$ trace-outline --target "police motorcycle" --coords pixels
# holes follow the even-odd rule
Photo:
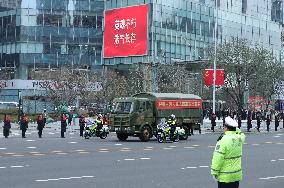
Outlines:
[[[157,126],[157,139],[159,143],[167,142],[171,141],[176,142],[180,141],[179,140],[180,135],[184,135],[185,134],[185,130],[180,128],[181,127],[176,127],[176,129],[174,133],[173,138],[170,138],[170,131],[171,129],[169,125],[167,124],[165,119],[162,119],[160,123]]]
[[[107,125],[103,125],[103,126],[98,132],[97,129],[97,124],[93,122],[90,124],[86,124],[84,128],[83,135],[85,139],[89,139],[91,137],[100,137],[102,139],[106,139],[108,134],[109,134],[109,127]]]

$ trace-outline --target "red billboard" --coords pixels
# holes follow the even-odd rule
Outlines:
[[[212,69],[205,69],[204,76],[204,84],[207,86],[212,86],[213,84],[214,70]],[[216,80],[215,82],[217,86],[225,85],[224,84],[224,70],[222,69],[217,69],[216,72]]]
[[[159,109],[201,109],[202,107],[202,100],[157,100],[156,103],[156,108]]]
[[[148,33],[148,5],[142,5],[138,6],[134,6],[130,7],[107,10],[105,12],[105,19],[104,42],[104,58],[122,57],[133,56],[140,56],[147,55]]]

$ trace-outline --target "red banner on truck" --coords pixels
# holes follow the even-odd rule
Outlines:
[[[201,109],[202,107],[202,100],[157,100],[156,103],[156,108],[159,109]]]
[[[142,56],[147,55],[148,31],[148,5],[142,5],[138,6],[135,6],[123,8],[119,8],[105,11],[105,20],[104,43],[104,58],[122,57],[135,56]]]

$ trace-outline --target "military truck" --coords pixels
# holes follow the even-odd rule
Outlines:
[[[177,120],[177,124],[185,129],[186,135],[180,139],[187,140],[190,133],[190,128],[199,128],[199,131],[203,120],[202,107],[202,101],[200,97],[196,95],[191,94],[173,93],[140,93],[130,97],[126,97],[118,98],[114,99],[114,108],[110,115],[110,130],[117,133],[117,137],[120,141],[124,141],[130,136],[139,137],[141,141],[148,141],[157,134],[157,125],[161,120],[163,118],[168,118],[172,114],[176,115]]]

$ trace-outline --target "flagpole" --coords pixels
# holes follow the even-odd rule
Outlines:
[[[216,17],[214,33],[215,45],[214,47],[215,49],[214,63],[213,68],[213,112],[215,115],[216,111],[215,105],[216,103],[216,69],[217,53],[217,34],[218,18],[218,11],[217,0],[215,0],[215,10],[216,12],[215,17]]]

